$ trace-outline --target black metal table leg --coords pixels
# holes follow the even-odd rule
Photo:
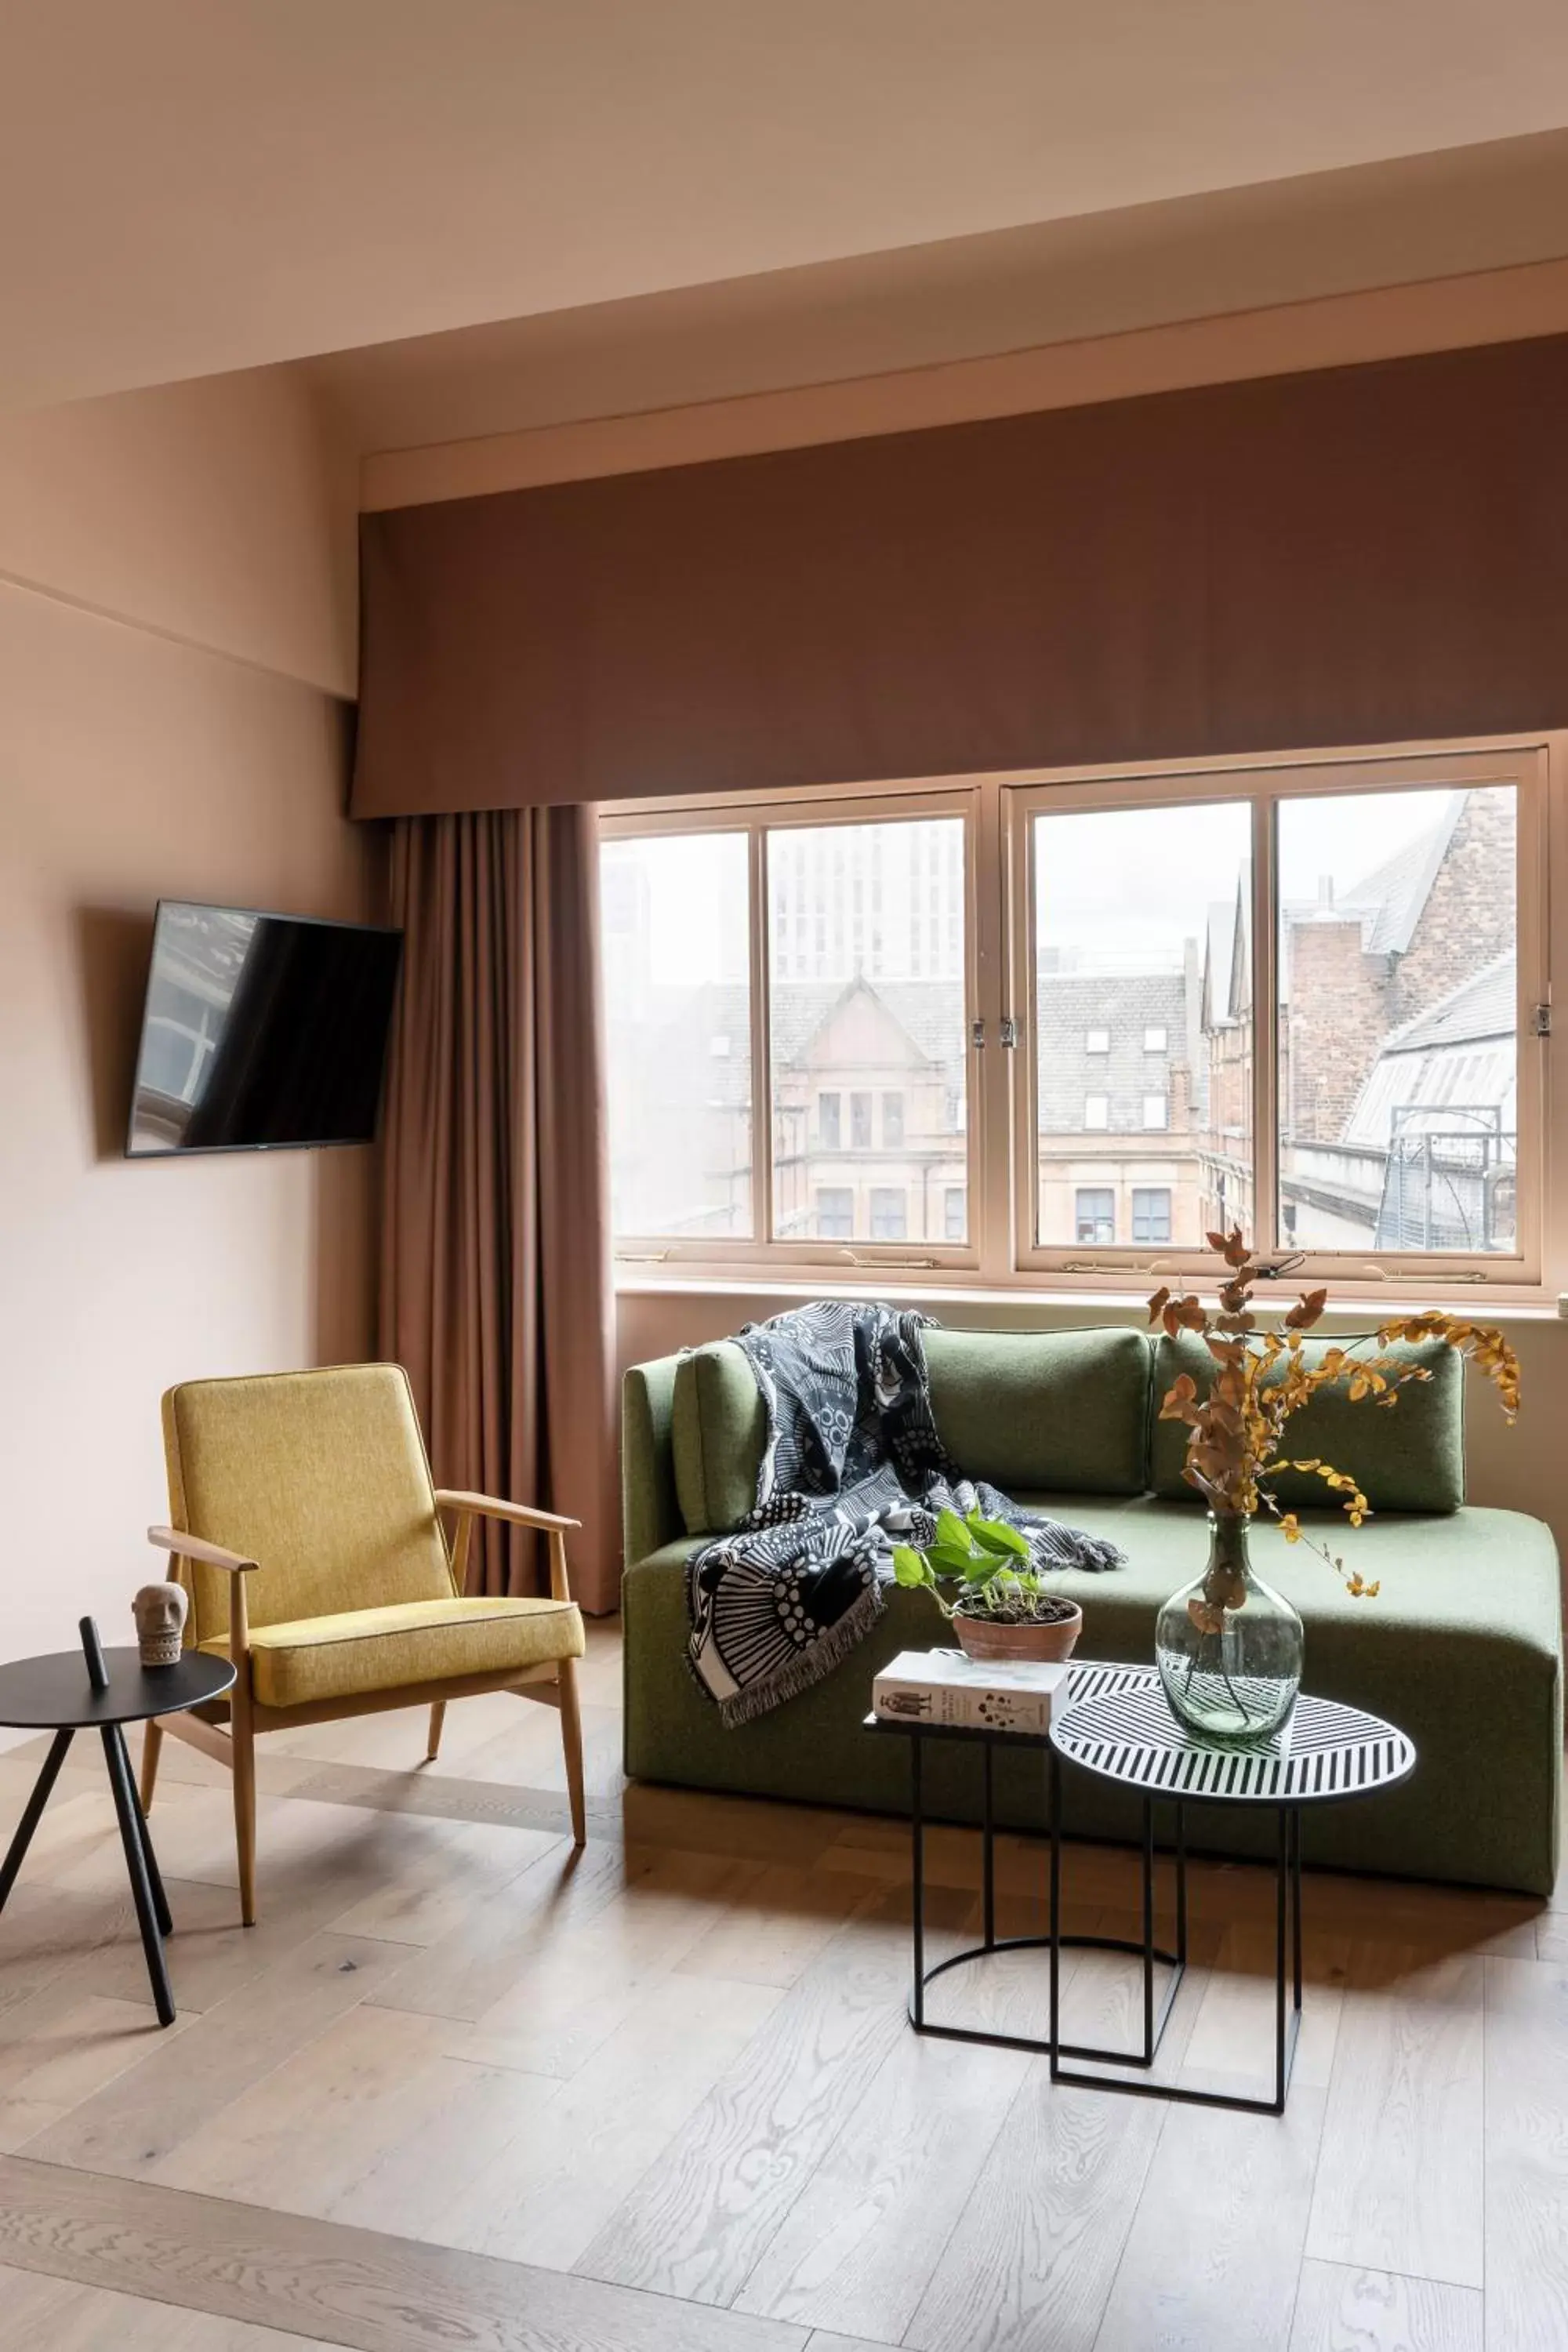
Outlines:
[[[992,1745],[988,1741],[983,1745],[983,1903],[984,1947],[988,1951],[994,1949],[995,1942],[993,1760]]]
[[[174,2023],[175,2012],[160,1930],[169,1917],[160,1880],[155,1896],[156,1864],[150,1869],[151,1850],[132,1777],[122,1734],[116,1724],[102,1726],[101,1738],[157,2014],[163,2026]]]
[[[1152,2065],[1156,2046],[1154,1993],[1154,1850],[1152,1799],[1146,1795],[1143,1800],[1142,1843],[1142,1984],[1143,2004],[1143,2063]]]
[[[1300,1808],[1290,1808],[1293,1929],[1293,1985],[1295,2008],[1299,2012],[1302,2006],[1303,1979],[1301,1912],[1301,1823]]]
[[[1184,1866],[1178,1866],[1178,1919],[1183,1952],[1165,1949],[1155,1940],[1152,1805],[1145,1824],[1144,1930],[1139,1938],[1060,1931],[1061,1780],[1056,1753],[1043,1738],[1027,1743],[1042,1751],[1047,1775],[1047,1810],[1052,1835],[1047,1866],[1050,1898],[1049,1934],[1016,1937],[997,1936],[995,1913],[994,1797],[990,1737],[972,1732],[947,1735],[984,1739],[982,1904],[984,1940],[926,1966],[924,1911],[925,1830],[921,1731],[908,1730],[910,1754],[911,1903],[912,1983],[908,2012],[914,2030],[932,2037],[1051,2055],[1054,2068],[1060,2054],[1107,2063],[1152,2066],[1182,1979],[1185,1941]],[[1053,2021],[1049,2039],[927,2021],[925,1990],[939,1977],[994,1955],[1026,1950],[1048,1953]],[[1145,1973],[1145,2030],[1142,2048],[1127,2051],[1056,2043],[1060,1992],[1059,1950],[1061,1947],[1117,1952],[1142,1958]],[[1172,1971],[1162,2000],[1156,2002],[1152,1975],[1156,1962]]]
[[[913,1982],[910,2010],[911,2021],[917,2030],[923,2030],[925,1978],[924,1957],[923,1891],[924,1843],[921,1742],[917,1737],[909,1741],[910,1752]]]
[[[174,1932],[174,1925],[144,1812],[142,1806],[134,1772],[131,1768],[122,1730],[118,1725],[112,1730],[127,1770],[126,1776],[132,1790],[134,1814],[161,1934],[165,1937]]]
[[[1185,1815],[1184,1803],[1179,1799],[1174,1805],[1175,1874],[1177,1925],[1176,1952],[1178,1960],[1184,1969],[1188,1956],[1187,1890]]]
[[[5,1906],[71,1744],[73,1733],[68,1727],[57,1730],[0,1871],[0,1909]]]

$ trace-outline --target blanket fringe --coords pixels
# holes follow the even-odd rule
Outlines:
[[[872,1624],[882,1612],[882,1591],[879,1583],[872,1583],[832,1628],[775,1674],[720,1701],[721,1722],[725,1729],[742,1727],[810,1688],[837,1668],[863,1640]]]

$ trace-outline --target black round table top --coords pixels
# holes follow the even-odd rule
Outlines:
[[[0,1725],[8,1727],[79,1729],[144,1720],[184,1710],[223,1695],[233,1685],[237,1676],[230,1660],[193,1650],[184,1650],[174,1665],[144,1669],[135,1646],[106,1650],[109,1686],[101,1692],[93,1690],[81,1649],[16,1661],[0,1667]]]

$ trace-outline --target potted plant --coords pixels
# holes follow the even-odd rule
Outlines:
[[[901,1545],[893,1550],[894,1573],[900,1585],[928,1590],[952,1624],[965,1653],[973,1658],[1066,1660],[1071,1654],[1082,1626],[1079,1605],[1048,1590],[1032,1564],[1028,1540],[1009,1524],[985,1517],[976,1507],[965,1517],[948,1507],[939,1513],[933,1543],[922,1549]]]
[[[1206,1237],[1227,1268],[1215,1308],[1163,1286],[1148,1301],[1150,1320],[1173,1340],[1185,1330],[1203,1341],[1215,1366],[1212,1387],[1203,1399],[1191,1374],[1181,1373],[1161,1401],[1160,1418],[1188,1424],[1184,1475],[1209,1504],[1210,1552],[1206,1569],[1168,1600],[1156,1620],[1156,1664],[1169,1702],[1177,1717],[1208,1737],[1245,1742],[1270,1736],[1289,1719],[1300,1687],[1305,1643],[1301,1621],[1294,1607],[1253,1571],[1248,1554],[1249,1526],[1260,1508],[1275,1517],[1289,1543],[1307,1542],[1333,1569],[1352,1598],[1375,1598],[1379,1586],[1349,1570],[1330,1546],[1306,1534],[1295,1513],[1281,1505],[1273,1482],[1289,1470],[1315,1478],[1337,1499],[1353,1528],[1371,1514],[1367,1497],[1353,1476],[1318,1458],[1290,1459],[1282,1442],[1286,1423],[1321,1387],[1344,1382],[1351,1402],[1394,1409],[1403,1387],[1432,1378],[1429,1369],[1393,1352],[1399,1344],[1440,1339],[1469,1358],[1493,1382],[1510,1424],[1520,1406],[1520,1370],[1515,1353],[1498,1331],[1433,1311],[1401,1316],[1380,1325],[1373,1340],[1328,1346],[1313,1366],[1304,1361],[1303,1338],[1323,1315],[1328,1292],[1321,1287],[1300,1297],[1273,1331],[1258,1328],[1252,1286],[1264,1273],[1237,1231]]]

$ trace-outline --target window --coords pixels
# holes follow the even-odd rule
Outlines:
[[[816,1194],[816,1222],[817,1234],[824,1239],[848,1240],[853,1236],[854,1214],[854,1192],[849,1188],[819,1188]]]
[[[1543,1216],[1568,1183],[1549,1181],[1534,1007],[1546,1003],[1547,750],[1485,744],[1100,778],[963,780],[863,794],[797,793],[769,803],[631,806],[601,817],[613,1210],[624,1257],[754,1265],[841,1262],[841,1244],[917,1247],[940,1284],[947,1268],[989,1283],[1068,1273],[1085,1252],[1160,1252],[1190,1279],[1213,1230],[1238,1225],[1260,1254],[1299,1255],[1304,1277],[1359,1283],[1367,1268],[1420,1299],[1445,1276],[1533,1286],[1542,1281]]]
[[[1077,1242],[1092,1245],[1110,1245],[1115,1241],[1115,1193],[1110,1188],[1078,1188],[1075,1200],[1075,1223]]]
[[[1171,1239],[1171,1217],[1172,1195],[1169,1187],[1134,1187],[1131,1195],[1131,1237],[1134,1244],[1167,1244]]]
[[[1130,1045],[1157,1026],[1178,1037],[1186,1033],[1189,997],[1203,971],[1201,943],[1210,927],[1220,929],[1216,901],[1234,908],[1247,875],[1251,818],[1247,803],[1088,809],[1052,793],[1046,806],[1025,809],[1022,819],[1033,950],[1036,1244],[1044,1252],[1080,1240],[1074,1192],[1100,1161],[1106,1180],[1120,1189],[1129,1154],[1144,1150],[1141,1134],[1168,1132],[1167,1097],[1144,1090],[1142,1063],[1126,1060],[1116,1068],[1118,1097],[1080,1091],[1084,1072],[1072,1049],[1086,1012],[1112,1015],[1106,1025]],[[1180,1157],[1182,1182],[1173,1185],[1173,1240],[1202,1247],[1197,1135],[1189,1131],[1171,1139]]]
[[[1508,1254],[1516,1247],[1520,1080],[1518,1033],[1518,814],[1516,787],[1499,785],[1291,800],[1280,807],[1278,830],[1279,874],[1277,1029],[1280,1217],[1299,1247],[1404,1253]]]
[[[745,832],[605,840],[600,861],[613,1230],[616,1234],[698,1241],[751,1237],[754,1232],[752,1171],[749,945],[746,891],[748,843]],[[732,1038],[735,1050],[720,1056],[713,1041]],[[692,905],[707,909],[708,921],[691,921]]]
[[[908,1201],[904,1190],[889,1187],[872,1187],[870,1194],[871,1238],[876,1241],[896,1242],[907,1239],[908,1224]]]

